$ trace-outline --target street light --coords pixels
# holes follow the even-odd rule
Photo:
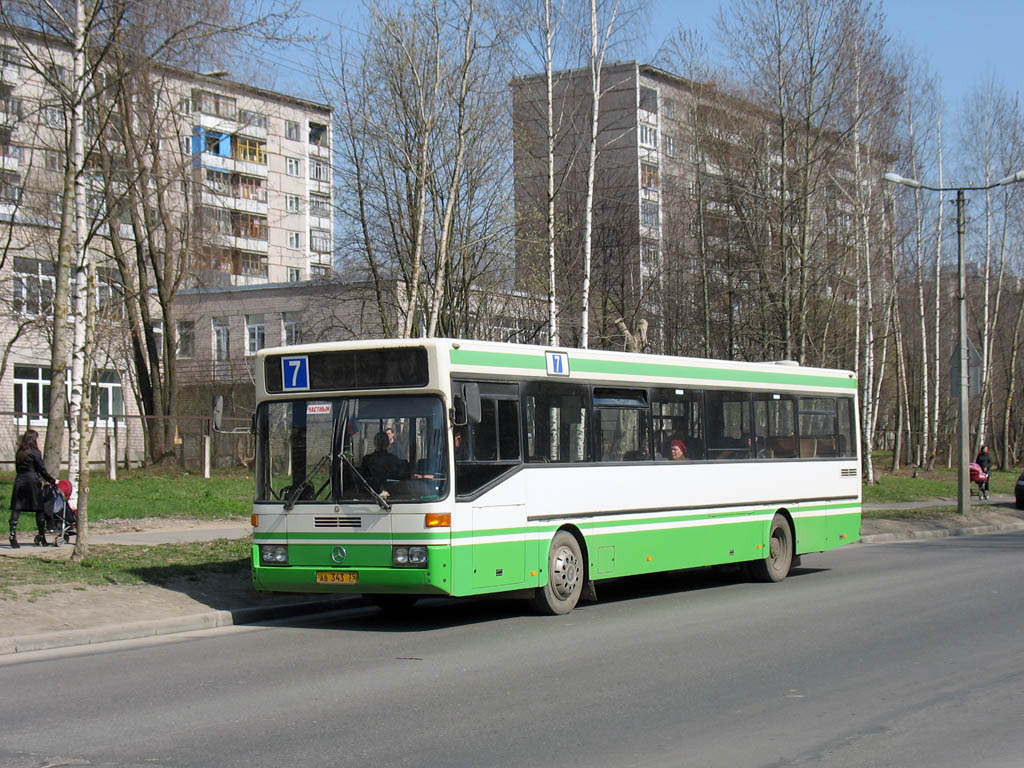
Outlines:
[[[958,338],[960,367],[958,423],[959,451],[958,490],[958,514],[965,514],[970,508],[969,453],[968,445],[969,435],[969,419],[968,394],[969,372],[966,297],[966,280],[964,263],[965,213],[965,191],[983,191],[1024,181],[1024,169],[1003,178],[992,184],[981,186],[964,186],[936,187],[925,185],[915,179],[905,178],[893,172],[884,174],[883,180],[916,189],[924,189],[939,192],[956,191],[957,228],[958,290],[957,294],[958,314]]]

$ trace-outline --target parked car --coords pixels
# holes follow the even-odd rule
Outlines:
[[[1024,509],[1024,472],[1022,472],[1017,481],[1015,487],[1015,495],[1016,507],[1019,509]]]

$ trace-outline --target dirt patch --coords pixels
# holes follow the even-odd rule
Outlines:
[[[117,533],[137,533],[170,530],[209,530],[220,529],[239,523],[248,523],[248,518],[243,519],[197,520],[193,518],[180,517],[152,517],[150,518],[114,518],[89,522],[89,532],[98,534]]]

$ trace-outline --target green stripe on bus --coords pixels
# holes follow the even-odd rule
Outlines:
[[[792,371],[762,371],[710,368],[656,362],[618,361],[574,357],[570,354],[570,368],[573,372],[657,377],[675,379],[685,378],[706,381],[728,381],[769,384],[831,387],[836,388],[857,389],[856,379],[849,376],[830,376]],[[546,371],[546,362],[543,355],[533,355],[454,349],[450,353],[450,363],[469,366],[512,368]]]

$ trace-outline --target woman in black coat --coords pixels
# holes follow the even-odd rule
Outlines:
[[[16,533],[20,513],[24,511],[35,513],[38,534],[33,542],[38,546],[47,544],[45,537],[46,523],[43,504],[42,484],[44,480],[49,483],[55,483],[54,479],[45,468],[37,442],[38,433],[30,429],[21,437],[15,457],[16,476],[11,499],[10,536],[10,544],[12,548],[19,548]]]
[[[987,446],[982,446],[980,451],[975,461],[979,465],[987,477],[991,473],[992,460]],[[989,499],[989,483],[987,479],[979,485],[979,496],[984,499]]]

